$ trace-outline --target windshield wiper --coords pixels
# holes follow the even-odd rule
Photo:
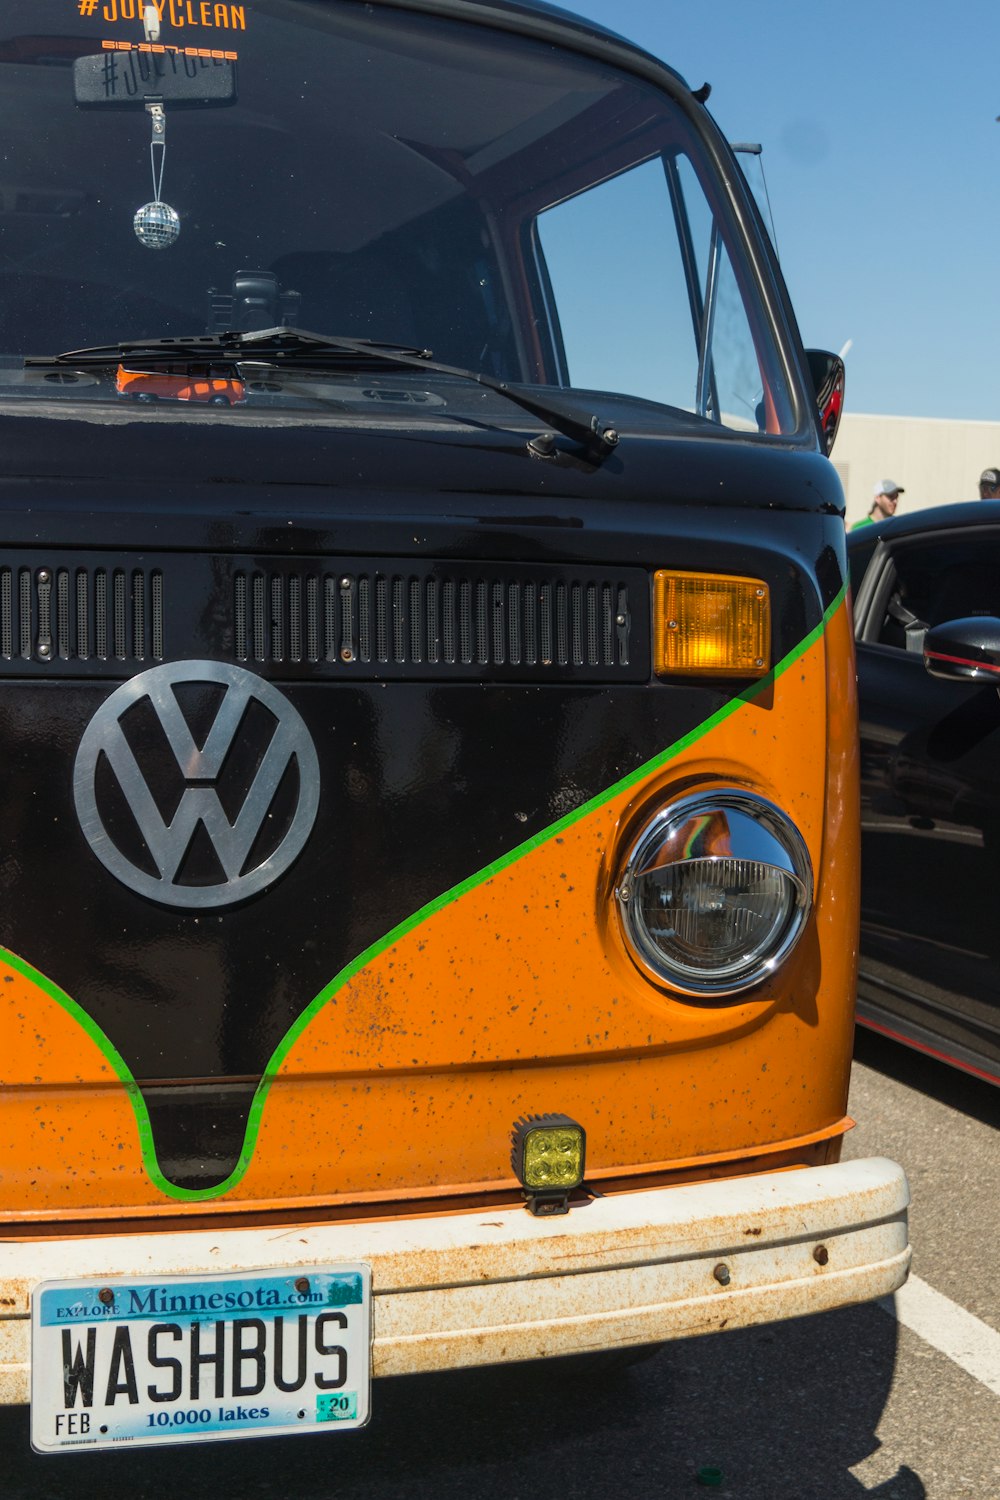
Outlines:
[[[54,356],[26,358],[25,366],[58,364],[82,367],[118,362],[153,366],[178,361],[229,360],[240,365],[258,363],[270,369],[316,367],[350,362],[352,368],[389,365],[440,374],[480,384],[536,416],[579,445],[593,462],[601,462],[618,444],[618,433],[601,423],[597,415],[586,416],[569,406],[477,371],[434,361],[431,350],[408,345],[324,335],[295,328],[278,327],[245,332],[232,330],[210,335],[129,341],[69,351]],[[538,458],[556,457],[553,434],[544,433],[528,442],[529,450]]]
[[[132,340],[68,351],[54,356],[27,357],[24,362],[26,366],[65,364],[76,367],[99,366],[125,361],[153,365],[173,362],[226,360],[244,363],[255,353],[262,355],[269,368],[282,363],[301,363],[306,353],[316,363],[326,354],[337,360],[346,355],[371,357],[373,365],[398,357],[426,359],[431,351],[408,345],[365,340],[336,339],[291,328],[276,328],[267,330],[244,332],[233,330],[215,334]]]

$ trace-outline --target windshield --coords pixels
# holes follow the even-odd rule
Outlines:
[[[483,27],[343,0],[264,0],[243,4],[179,0],[4,0],[0,23],[0,400],[190,401],[234,413],[245,406],[374,401],[434,420],[445,408],[483,411],[481,387],[457,395],[454,378],[387,365],[384,380],[343,367],[306,372],[184,357],[153,371],[110,356],[107,370],[25,368],[23,359],[91,346],[281,327],[430,351],[435,361],[527,386],[582,388],[649,428],[682,420],[763,437],[791,432],[795,421],[781,361],[741,243],[697,134],[666,93],[594,60]]]

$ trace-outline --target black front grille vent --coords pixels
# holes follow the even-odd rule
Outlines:
[[[89,662],[94,664],[160,662],[164,656],[163,572],[130,566],[0,566],[0,660],[11,663]]]
[[[127,678],[167,660],[230,660],[268,677],[310,680],[412,680],[606,683],[647,680],[649,668],[649,579],[642,569],[511,562],[412,562],[404,558],[278,559],[203,553],[110,553],[0,553],[0,677]]]
[[[345,669],[374,669],[380,675],[514,674],[613,677],[630,666],[630,603],[627,585],[608,578],[527,579],[523,577],[423,575],[388,572],[327,573],[241,571],[234,574],[235,655],[247,664],[336,664]]]

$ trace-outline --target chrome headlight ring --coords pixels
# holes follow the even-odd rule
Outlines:
[[[743,993],[771,975],[798,943],[812,910],[813,871],[806,843],[788,816],[766,798],[735,788],[710,789],[678,799],[657,813],[644,827],[630,847],[615,895],[629,953],[645,976],[694,998],[708,1000]]]

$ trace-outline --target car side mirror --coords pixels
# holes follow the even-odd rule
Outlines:
[[[935,626],[927,630],[923,643],[923,659],[926,670],[934,677],[955,681],[962,680],[989,683],[1000,689],[1000,619],[989,615],[955,619]]]
[[[831,452],[839,426],[842,413],[846,374],[844,363],[841,357],[827,351],[809,349],[805,351],[814,389],[821,431],[827,455]]]

